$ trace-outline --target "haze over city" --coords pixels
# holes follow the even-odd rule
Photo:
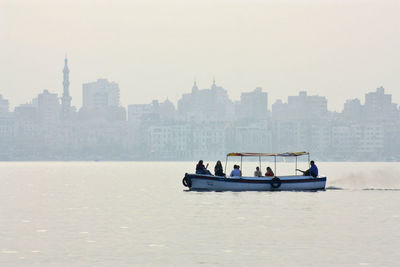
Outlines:
[[[10,108],[29,102],[45,89],[54,92],[62,92],[61,60],[67,53],[70,69],[70,91],[73,106],[82,106],[82,84],[105,78],[118,83],[121,95],[121,105],[149,103],[154,99],[164,100],[168,97],[175,105],[182,94],[187,93],[195,79],[200,88],[209,88],[214,77],[219,85],[223,86],[232,100],[239,100],[241,93],[261,86],[269,95],[269,104],[304,90],[310,95],[327,96],[329,111],[341,111],[346,99],[358,98],[382,85],[392,94],[393,102],[400,103],[398,74],[400,70],[400,27],[398,17],[400,9],[398,1],[300,1],[226,1],[111,1],[35,1],[15,1],[3,0],[0,4],[0,94],[10,101]]]
[[[82,107],[71,106],[73,97],[70,93],[70,70],[66,56],[62,73],[62,92],[51,92],[46,89],[27,103],[16,106],[10,113],[9,100],[0,95],[0,160],[191,160],[204,157],[215,159],[231,151],[310,151],[321,160],[390,161],[399,160],[400,111],[397,103],[392,102],[392,95],[386,93],[384,87],[377,88],[375,92],[366,92],[364,105],[359,98],[347,99],[342,112],[330,112],[327,107],[328,100],[325,96],[310,95],[305,91],[301,91],[296,95],[289,95],[285,101],[276,100],[268,110],[269,96],[260,86],[251,91],[242,92],[239,100],[234,101],[230,98],[226,89],[218,84],[214,79],[208,88],[200,89],[195,79],[189,92],[182,94],[176,106],[168,99],[160,100],[155,97],[150,103],[131,104],[126,107],[121,105],[121,95],[118,83],[102,78],[82,85]]]
[[[15,266],[270,266],[279,267],[324,266],[398,266],[400,259],[400,178],[400,0],[0,0],[0,267]]]

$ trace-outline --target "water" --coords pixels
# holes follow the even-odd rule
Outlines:
[[[0,266],[183,266],[194,265],[213,266],[217,265],[230,266],[398,266],[400,241],[400,163],[317,163],[320,171],[328,176],[327,191],[316,192],[187,192],[181,183],[184,172],[193,170],[195,163],[184,162],[4,162],[0,164]],[[244,172],[252,172],[255,163],[246,163]],[[280,164],[279,170],[289,170],[289,164]]]

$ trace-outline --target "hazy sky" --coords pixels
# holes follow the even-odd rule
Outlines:
[[[270,94],[269,108],[276,99],[286,100],[288,95],[297,95],[300,90],[328,97],[328,109],[340,111],[347,98],[364,98],[364,94],[382,85],[393,95],[393,101],[400,104],[400,1],[354,1],[348,0],[290,1],[208,0],[190,1],[133,1],[129,0],[95,1],[70,0],[66,1],[42,0],[23,1],[13,0],[0,0],[0,94],[10,101],[12,107],[29,101],[44,89],[61,94],[63,60],[66,52],[69,60],[72,104],[81,107],[82,83],[94,81],[98,78],[106,78],[120,84],[122,105],[150,102],[153,98],[163,100],[167,97],[175,103],[182,94],[190,91],[195,77],[200,88],[209,88],[214,76],[218,85],[224,86],[232,100],[239,100],[240,92],[252,90],[259,85]]]

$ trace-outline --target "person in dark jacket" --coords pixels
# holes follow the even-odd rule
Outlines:
[[[207,171],[207,167],[204,166],[203,161],[204,160],[200,160],[196,166],[196,174],[206,174],[211,175],[211,173],[208,169]],[[208,164],[207,165],[208,167]]]
[[[221,161],[218,160],[214,168],[215,176],[225,176],[225,173],[223,173],[223,168],[221,162]]]

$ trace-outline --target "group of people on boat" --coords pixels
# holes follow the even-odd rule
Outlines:
[[[254,173],[254,176],[257,177],[261,177],[263,176],[261,170],[260,172],[260,168],[258,167],[256,167],[256,169]],[[274,176],[274,173],[270,167],[267,167],[266,170],[265,176]]]
[[[298,171],[302,172],[304,176],[310,176],[317,177],[318,175],[318,169],[313,160],[311,161],[310,162],[310,167],[308,170],[304,171],[297,169]],[[205,167],[203,161],[204,160],[200,160],[196,166],[196,174],[200,174],[211,175],[213,174],[207,169],[208,167],[208,163]],[[221,176],[225,177],[227,175],[223,172],[223,168],[220,160],[218,160],[214,168],[215,177],[216,176]],[[233,169],[230,174],[230,177],[241,177],[242,173],[240,169],[240,166],[235,164]],[[267,166],[265,176],[275,176],[275,175],[271,168]],[[261,177],[263,176],[261,171],[259,167],[256,167],[254,174],[255,177]]]

